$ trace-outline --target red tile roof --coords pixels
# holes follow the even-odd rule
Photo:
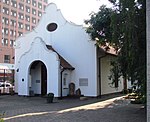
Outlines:
[[[116,51],[113,47],[109,46],[99,46],[99,48],[103,49],[106,54],[108,54],[112,55],[117,56],[117,52]]]

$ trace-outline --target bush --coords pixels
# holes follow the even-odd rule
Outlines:
[[[4,122],[3,118],[4,114],[5,113],[1,114],[0,112],[0,122]]]

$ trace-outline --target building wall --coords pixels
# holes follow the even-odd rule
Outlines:
[[[118,92],[121,92],[123,89],[123,82],[122,78],[120,78],[119,85],[119,87],[117,88],[114,87],[114,83],[113,85],[111,85],[112,81],[111,79],[110,81],[108,77],[111,75],[110,70],[111,69],[110,62],[112,60],[116,57],[108,55],[102,58],[101,59],[101,93],[102,95],[107,94]]]
[[[84,28],[81,26],[76,25],[72,23],[66,22],[66,20],[62,17],[64,16],[56,16],[61,13],[59,12],[58,11],[55,17],[57,18],[52,17],[52,15],[53,11],[49,10],[50,11],[51,11],[48,16],[48,18],[53,18],[48,22],[52,21],[58,23],[59,23],[59,25],[58,30],[54,33],[50,34],[50,39],[49,39],[52,46],[74,67],[75,67],[75,70],[73,71],[71,81],[75,83],[75,89],[81,88],[81,93],[87,96],[97,96],[97,92],[96,73],[96,48],[94,44],[90,39],[86,33]],[[86,79],[88,83],[86,84],[88,85],[80,85],[79,80],[81,81],[81,79]],[[43,20],[40,22],[44,24]]]
[[[75,69],[71,74],[70,82],[74,82],[75,84],[75,89],[81,88],[81,93],[85,95],[86,96],[97,96],[97,81],[96,76],[97,78],[96,65],[96,45],[95,47],[93,40],[92,42],[82,26],[76,25],[72,23],[65,20],[61,13],[57,8],[55,4],[49,4],[39,23],[35,29],[31,32],[24,35],[20,38],[19,37],[16,43],[16,51],[15,56],[16,56],[15,60],[16,68],[21,67],[20,62],[21,64],[20,56],[21,58],[23,54],[24,56],[32,46],[32,43],[35,38],[39,37],[43,40],[45,44],[50,45],[71,64]],[[49,32],[47,29],[47,25],[51,23],[55,23],[59,26],[58,27],[54,32]],[[44,53],[43,51],[41,58],[42,60],[42,55],[44,59],[45,58]],[[59,86],[59,84],[56,85],[58,86],[53,87],[53,89]],[[47,61],[52,58],[48,57],[50,58],[47,58]],[[51,67],[54,65],[48,65]],[[53,75],[51,76],[55,77],[57,76]],[[86,84],[82,83],[86,81]],[[60,68],[58,67],[57,71]],[[54,89],[57,90],[58,92],[58,89]],[[32,57],[34,57],[33,54]],[[50,71],[49,74],[51,74]],[[50,87],[49,84],[48,87]]]
[[[99,96],[98,90],[99,90],[97,86],[99,85],[97,81],[98,74],[97,69],[97,58],[95,42],[90,39],[89,35],[85,32],[85,28],[81,26],[67,21],[62,15],[60,10],[58,10],[55,4],[49,4],[44,13],[39,23],[32,32],[24,34],[24,35],[16,40],[15,53],[15,66],[16,70],[20,69],[18,73],[16,73],[16,86],[18,86],[18,90],[16,89],[20,95],[28,95],[28,91],[29,83],[28,84],[29,76],[29,67],[32,62],[36,60],[40,60],[46,65],[48,74],[47,79],[48,83],[47,86],[48,92],[53,92],[57,98],[60,94],[60,70],[59,59],[54,56],[55,53],[52,50],[51,53],[47,50],[46,45],[50,45],[67,61],[76,69],[72,71],[67,71],[63,72],[63,80],[66,72],[68,74],[66,80],[66,86],[63,86],[63,96],[66,96],[68,92],[68,86],[70,82],[75,83],[75,90],[80,89],[82,94],[86,96]],[[110,64],[111,56],[107,56],[101,59],[101,90],[102,94],[107,94],[122,91],[123,87],[123,83],[122,80],[119,84],[119,88],[111,88],[108,84],[112,82],[107,78],[110,74]],[[48,31],[48,25],[53,23],[57,24],[56,30],[52,31]],[[25,82],[22,82],[22,77],[25,77]],[[21,89],[26,89],[22,92]]]
[[[16,66],[16,71],[18,68],[18,72],[16,74],[15,91],[18,92],[19,95],[26,95],[28,96],[29,94],[30,84],[31,86],[33,81],[34,83],[34,80],[39,80],[39,76],[34,77],[29,75],[30,73],[30,68],[31,64],[35,61],[42,61],[45,65],[47,69],[48,74],[47,79],[47,93],[52,92],[54,93],[57,98],[59,96],[58,89],[59,84],[58,80],[60,76],[59,75],[59,62],[58,57],[56,53],[47,49],[44,42],[41,38],[37,38],[34,40],[32,40],[32,43],[31,48],[20,57],[19,56],[19,60]],[[31,85],[30,82],[30,78],[31,80]],[[37,88],[36,90],[38,90]]]
[[[0,16],[0,56],[0,63],[9,63],[13,64],[14,62],[14,50],[13,46],[15,43],[15,41],[18,36],[22,36],[22,34],[28,31],[30,31],[36,26],[39,21],[44,10],[47,5],[47,0],[7,0],[1,0],[0,5],[0,11],[1,9]],[[5,55],[9,55],[9,59],[4,60]],[[28,10],[29,8],[30,10],[30,11]],[[29,18],[31,19],[28,19]]]
[[[147,4],[146,2],[147,6],[146,4],[147,12],[146,14],[148,15],[146,15],[147,19],[147,122],[149,122],[150,120],[150,0],[147,0]]]

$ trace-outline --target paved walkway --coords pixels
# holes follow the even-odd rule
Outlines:
[[[0,97],[0,113],[6,112],[4,114],[4,118],[5,122],[146,122],[146,114],[145,109],[141,108],[144,106],[140,105],[130,104],[130,100],[124,100],[123,97],[119,97],[111,98],[105,97],[100,99],[94,98],[88,98],[88,100],[71,99],[67,99],[59,100],[55,99],[54,101],[55,102],[50,104],[46,103],[46,99],[45,98],[37,97],[20,97],[16,95],[12,96],[7,95],[1,96]]]

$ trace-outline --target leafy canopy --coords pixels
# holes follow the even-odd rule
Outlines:
[[[145,94],[146,88],[146,1],[144,0],[108,0],[113,4],[113,8],[108,8],[105,6],[101,6],[98,13],[92,13],[90,19],[85,21],[85,22],[89,27],[87,28],[87,32],[91,37],[92,40],[96,41],[98,45],[100,45],[104,46],[109,45],[115,48],[115,49],[118,54],[118,56],[114,64],[117,64],[118,69],[118,73],[121,73],[125,80],[126,78],[130,79],[133,83],[136,79],[138,81],[138,85],[139,85],[141,89],[140,93]]]

